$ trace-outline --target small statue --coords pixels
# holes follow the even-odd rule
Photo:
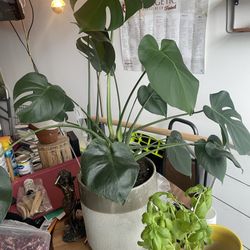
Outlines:
[[[81,206],[79,202],[77,201],[76,200],[75,194],[74,181],[75,177],[73,177],[69,171],[63,169],[63,170],[60,171],[56,180],[55,185],[59,187],[62,191],[64,195],[63,203],[63,207],[66,214],[65,228],[64,232],[63,241],[67,242],[71,242],[76,241],[85,236],[86,236],[86,232],[85,230],[83,218],[81,210]]]

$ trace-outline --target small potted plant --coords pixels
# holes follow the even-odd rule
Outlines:
[[[212,231],[207,223],[205,218],[207,213],[211,207],[212,201],[212,193],[211,188],[208,188],[198,184],[197,186],[189,188],[185,193],[190,199],[190,207],[188,208],[183,205],[171,192],[157,192],[150,197],[147,206],[147,211],[142,216],[142,223],[146,225],[141,235],[142,240],[137,243],[145,249],[154,250],[177,250],[181,249],[190,250],[202,250],[207,245],[212,244],[211,235]]]
[[[188,207],[184,206],[171,192],[157,192],[150,197],[147,206],[147,211],[142,216],[142,223],[146,225],[141,234],[142,241],[138,241],[138,245],[149,250],[201,250],[205,249],[210,250],[242,250],[243,246],[239,238],[230,230],[220,225],[207,225],[206,216],[212,204],[212,189],[201,185],[197,185],[186,190],[185,195],[190,198],[190,203]]]

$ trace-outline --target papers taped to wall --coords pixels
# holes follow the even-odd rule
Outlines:
[[[131,70],[136,71],[143,70],[137,55],[137,51],[140,41],[144,35],[149,34],[153,35],[158,42],[165,38],[175,40],[183,56],[184,61],[186,65],[193,73],[200,74],[204,74],[205,36],[207,16],[208,6],[208,0],[188,0],[156,0],[155,4],[151,7],[140,11],[129,19],[120,29],[121,45],[123,65],[125,70]]]

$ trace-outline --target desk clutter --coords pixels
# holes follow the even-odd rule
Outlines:
[[[39,131],[37,135],[32,132],[35,126],[31,126],[32,130],[31,131],[30,126],[17,126],[15,138],[17,138],[13,148],[11,146],[14,141],[10,136],[0,136],[0,166],[4,168],[9,174],[11,181],[21,176],[27,175],[41,169],[51,167],[70,160],[76,156],[79,157],[81,153],[80,152],[79,141],[72,130],[65,135],[60,134],[58,129]]]

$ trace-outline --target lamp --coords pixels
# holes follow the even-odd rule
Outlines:
[[[62,13],[64,11],[65,3],[63,0],[53,0],[51,3],[51,7],[54,12],[58,14]]]

